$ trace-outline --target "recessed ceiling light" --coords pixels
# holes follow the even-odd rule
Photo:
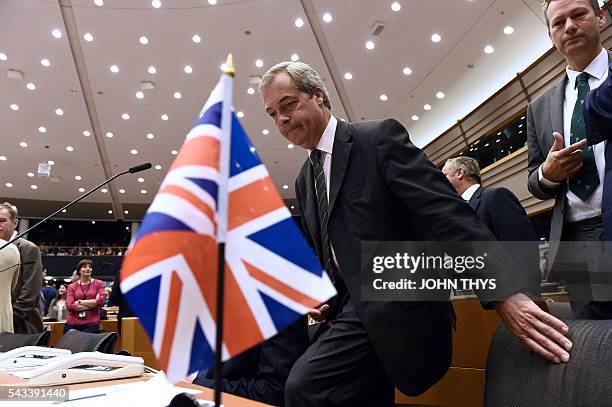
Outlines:
[[[107,138],[113,138],[114,136],[115,135],[111,132],[106,132],[105,134]]]
[[[148,73],[151,74],[156,74],[157,70],[156,72],[156,67],[154,66],[149,66],[147,70]]]
[[[5,186],[9,188],[12,188],[13,186],[13,184],[9,182],[5,183]]]
[[[267,135],[269,134],[269,130],[265,129],[263,129],[262,132],[263,135]]]
[[[149,132],[146,136],[146,138],[151,140],[152,139],[154,138],[154,134],[150,133]]]
[[[249,150],[250,150],[251,153],[254,153],[256,150],[256,148],[251,146]]]
[[[403,74],[407,76],[412,74],[412,72],[411,68],[407,67],[404,67],[402,71]]]
[[[127,113],[123,113],[121,116],[123,120],[128,120],[130,119],[130,115]]]
[[[396,1],[391,4],[391,9],[396,12],[401,10],[401,5],[400,3]]]
[[[31,189],[36,190],[38,189],[38,186],[33,184],[33,185],[30,186]]]
[[[324,22],[328,23],[332,22],[333,18],[331,14],[328,12],[324,14],[323,14],[322,18]]]
[[[36,88],[35,84],[33,83],[27,83],[26,88],[29,90],[35,90]]]
[[[264,63],[261,59],[257,59],[255,62],[256,67],[263,67]]]
[[[436,98],[441,99],[445,98],[445,94],[442,92],[440,91],[436,93]]]
[[[66,149],[66,151],[70,152],[74,151],[74,148],[71,146],[67,146]]]
[[[139,43],[143,45],[147,45],[149,41],[147,37],[145,36],[141,36],[139,39]]]
[[[147,192],[147,190],[143,189],[141,190],[140,191],[141,194],[146,194]]]
[[[248,94],[253,95],[255,92],[254,88],[250,87],[247,90],[247,92]]]
[[[27,175],[28,177],[33,178],[35,176],[34,173],[30,172],[28,172]]]
[[[294,148],[294,144],[290,144],[292,143],[288,144],[288,149],[293,149]]]
[[[28,147],[28,144],[24,141],[23,141],[19,143],[20,147],[24,148]]]
[[[119,71],[119,67],[116,65],[114,64],[109,67],[111,68],[109,68],[112,73],[118,73]]]
[[[114,212],[112,210],[108,210],[108,214],[112,214]]]
[[[94,4],[97,6],[102,7],[104,5],[104,1],[102,0],[94,0]]]
[[[41,133],[46,133],[47,129],[43,126],[42,126],[38,128],[38,131]]]
[[[3,155],[0,156],[0,161],[6,161],[7,159],[7,157]]]
[[[243,118],[244,116],[244,112],[240,111],[238,111],[236,115],[237,115],[238,118]]]
[[[162,166],[158,164],[157,166],[156,164],[154,168],[157,170],[161,170],[162,168]]]
[[[197,44],[201,42],[201,37],[197,34],[196,34],[192,36],[192,41]]]
[[[65,113],[64,112],[61,108],[57,108],[55,111],[55,114],[59,116],[61,116]]]
[[[12,104],[11,103],[10,108],[15,111],[19,110],[19,106],[16,104]]]
[[[388,96],[385,94],[381,94],[379,97],[380,100],[382,101],[386,101],[388,100]]]
[[[505,35],[510,35],[514,33],[514,28],[511,26],[506,26],[503,31]]]
[[[432,109],[432,106],[428,104],[426,104],[423,106],[424,110],[428,111]]]
[[[178,92],[174,92],[173,97],[176,99],[181,99],[182,97],[181,93],[177,91]]]
[[[144,93],[142,91],[138,91],[137,93],[136,91],[136,98],[140,99],[144,98]]]
[[[418,121],[419,120],[419,116],[418,115],[414,115],[410,118],[414,121]]]
[[[289,188],[288,185],[283,185],[282,188],[286,190],[287,189]]]
[[[169,118],[167,114],[162,114],[161,117],[162,120],[167,121]]]
[[[162,5],[160,0],[152,0],[152,2],[151,3],[154,8],[160,8],[161,6]]]
[[[4,53],[0,53],[0,60],[5,61],[7,60],[7,55]]]
[[[133,155],[137,155],[138,153],[139,152],[135,149],[133,149],[129,152]]]
[[[369,50],[371,50],[375,48],[375,43],[373,41],[369,40],[365,43],[365,47]]]
[[[95,220],[92,220],[91,223],[94,224],[96,223]]]
[[[440,42],[442,38],[439,34],[435,33],[431,36],[431,41],[435,43],[436,43]]]
[[[52,166],[56,164],[55,163],[53,160],[49,160],[48,163],[48,164]]]
[[[66,213],[67,211],[68,210],[64,209],[63,208],[62,213]]]
[[[144,178],[140,177],[136,180],[140,183],[143,183],[144,182]]]
[[[77,175],[73,178],[76,178],[74,179],[78,181],[82,180],[82,177],[78,175]]]
[[[344,78],[347,80],[351,80],[353,77],[352,73],[348,72],[347,71],[344,75]]]
[[[127,214],[125,215],[129,214],[129,211],[128,210],[124,210],[124,214]],[[129,227],[126,226],[126,230],[129,230]]]
[[[294,23],[294,25],[298,28],[299,28],[303,27],[304,23],[304,22],[301,18],[297,18]]]
[[[90,42],[94,41],[92,40],[94,39],[92,34],[88,32],[86,33],[85,33],[83,37],[85,41]]]
[[[40,62],[42,66],[47,67],[51,66],[50,65],[50,61],[48,59],[44,58],[40,60]]]
[[[486,45],[484,48],[484,52],[487,54],[491,54],[495,51],[494,47],[490,45]]]
[[[190,65],[186,65],[184,68],[184,72],[188,74],[191,74],[193,71],[192,67]]]
[[[295,207],[296,206],[292,205],[291,204],[290,209],[294,210],[292,209],[295,209]]]
[[[119,189],[119,193],[124,194],[126,192],[125,189]]]
[[[217,4],[217,0],[208,0],[208,3],[211,5],[215,5]]]
[[[79,190],[78,191],[81,193],[85,192],[85,189],[81,187],[77,189]]]
[[[173,155],[177,155],[178,153],[178,151],[176,150],[172,150],[171,153]]]
[[[299,61],[299,55],[296,53],[295,53],[290,56],[292,57],[290,57],[293,62],[295,62]]]

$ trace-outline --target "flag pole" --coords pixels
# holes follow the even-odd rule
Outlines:
[[[232,86],[235,73],[232,54],[228,54],[223,75],[224,87],[224,96],[222,104],[222,115],[221,119],[222,135],[219,162],[220,176],[218,200],[217,223],[218,261],[217,289],[215,358],[214,373],[215,380],[214,395],[215,407],[221,407],[222,379],[222,360],[223,326],[224,287],[225,273],[225,248],[228,218],[228,204],[229,196],[228,185],[229,177],[232,112]]]

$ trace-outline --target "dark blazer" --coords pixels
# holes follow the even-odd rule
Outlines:
[[[554,189],[547,189],[540,186],[538,178],[538,169],[545,160],[548,153],[554,142],[553,132],[564,133],[563,109],[565,89],[569,77],[564,74],[562,79],[541,94],[528,105],[527,116],[528,169],[529,174],[528,181],[528,189],[536,197],[542,200],[555,199],[551,222],[549,256],[549,264],[553,265],[555,260],[562,234],[565,209],[567,186],[565,181],[559,187]],[[612,52],[608,51],[608,56],[612,60]]]
[[[360,258],[362,241],[495,241],[494,237],[473,211],[456,193],[441,171],[428,160],[422,152],[411,143],[407,132],[398,121],[389,120],[352,123],[338,121],[333,147],[330,180],[328,233],[353,304],[367,332],[376,353],[390,379],[404,394],[417,395],[426,390],[444,375],[450,364],[453,311],[449,302],[366,302],[360,300]],[[312,167],[307,159],[296,180],[296,197],[305,228],[305,234],[320,260],[321,242]],[[502,280],[512,277],[512,270],[499,259],[491,259],[497,271],[498,285],[510,295],[522,290],[516,278],[514,287]],[[508,256],[503,260],[510,264]]]
[[[538,240],[528,217],[518,198],[509,190],[505,188],[485,188],[479,187],[473,194],[468,203],[476,212],[479,217],[488,227],[498,240],[500,240],[516,264],[515,272],[523,274],[530,285],[530,292],[536,296],[540,296],[541,276],[539,261],[539,255]],[[505,244],[502,242],[516,242]]]
[[[27,240],[21,238],[13,242],[19,250],[21,257],[20,275],[16,286],[12,293],[13,314],[15,333],[37,333],[42,332],[43,328],[42,316],[39,307],[41,297],[42,275],[42,268],[41,255],[37,246],[33,243]]]
[[[301,318],[279,334],[259,345],[244,352],[224,363],[222,369],[222,375],[223,391],[228,393],[273,405],[284,405],[284,398],[285,382],[294,363],[304,352],[308,346],[307,325],[305,318]],[[197,375],[193,383],[214,389],[214,376],[213,367]]]
[[[584,108],[586,135],[589,145],[597,144],[603,141],[608,141],[605,151],[605,161],[606,163],[602,199],[602,214],[604,225],[604,240],[612,240],[612,147],[610,146],[612,139],[612,61],[609,66],[609,73],[605,82],[596,89],[590,92],[585,99]]]

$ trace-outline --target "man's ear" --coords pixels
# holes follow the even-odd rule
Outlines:
[[[463,180],[465,176],[465,173],[463,169],[461,168],[457,168],[456,172],[456,176],[459,180]]]
[[[319,88],[315,88],[314,94],[315,100],[319,105],[323,105],[324,98],[323,91]]]

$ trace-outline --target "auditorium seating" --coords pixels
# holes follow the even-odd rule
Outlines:
[[[494,336],[489,352],[486,371],[485,407],[510,406],[580,406],[584,407],[610,405],[612,398],[612,320],[566,320],[569,330],[568,337],[572,340],[573,346],[569,363],[553,364],[530,352],[512,335],[503,326],[499,326]]]
[[[89,352],[96,351],[106,353],[112,353],[117,339],[117,332],[112,332],[100,333],[96,334],[77,331],[77,330],[72,329],[65,333],[55,346],[57,348],[66,349],[70,350],[74,353],[81,352]]]
[[[45,329],[42,333],[30,334],[19,334],[7,332],[0,332],[0,352],[5,352],[24,346],[48,346],[49,340],[51,336],[51,332]]]

